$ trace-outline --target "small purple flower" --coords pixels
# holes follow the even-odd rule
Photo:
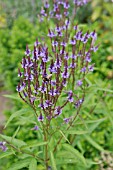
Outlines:
[[[5,144],[7,143],[5,142],[0,142],[0,150],[1,148],[4,153],[7,149],[8,149]]]
[[[75,102],[75,106],[76,108],[81,107],[79,106],[83,103],[84,99],[83,98]]]
[[[48,2],[46,2],[44,6],[44,7],[48,9],[50,6]]]
[[[76,30],[78,29],[78,25],[77,25],[73,27],[75,31]]]
[[[41,93],[45,93],[47,89],[46,88],[43,82],[42,86],[40,86],[39,90]]]
[[[29,49],[27,45],[26,44],[26,48],[25,55],[28,56],[31,54],[31,50]]]
[[[62,110],[60,106],[59,106],[57,107],[56,108],[54,114],[59,116],[62,112]]]
[[[91,72],[93,72],[94,68],[94,64],[89,66],[88,65],[88,70]]]
[[[65,22],[66,27],[67,29],[70,24],[70,22],[68,18]]]
[[[64,9],[68,9],[70,6],[68,2],[65,2],[63,3]]]
[[[62,74],[62,76],[65,80],[66,79],[69,77],[69,74],[66,68]]]
[[[41,112],[38,118],[39,123],[40,122],[44,120],[44,116],[43,118],[42,114]]]
[[[75,59],[78,57],[74,54],[73,53],[70,57],[70,58]]]
[[[76,40],[81,40],[82,36],[82,31],[78,31],[74,37]]]
[[[53,87],[49,92],[50,96],[54,96],[52,97],[56,96],[56,91]]]
[[[42,9],[40,13],[42,16],[47,16],[47,14],[46,14],[44,9]]]
[[[44,108],[48,108],[48,107],[52,106],[52,102],[50,100],[46,100],[44,104]]]
[[[48,36],[51,38],[55,37],[56,35],[54,32],[49,30]]]
[[[90,33],[91,38],[95,41],[96,41],[97,37],[97,33],[94,31]]]
[[[81,72],[85,73],[86,71],[86,67],[84,66],[81,70]]]
[[[59,21],[62,17],[62,15],[61,14],[56,14],[55,18],[56,17]]]
[[[70,41],[71,46],[72,45],[75,45],[76,43],[76,41],[72,38]]]
[[[68,97],[67,98],[70,103],[72,103],[74,101],[73,96],[73,92],[71,91],[68,92]]]
[[[68,45],[64,42],[65,41],[61,42],[61,46],[67,47],[66,46]]]
[[[76,67],[76,63],[74,63],[72,62],[69,67],[70,68],[74,69]]]
[[[97,52],[96,51],[98,50],[98,46],[94,46],[96,47],[91,47],[91,51]]]
[[[58,46],[58,42],[54,40],[52,43],[53,48],[54,47]]]
[[[37,130],[35,131],[39,130],[39,128],[36,124],[33,129],[32,127],[32,130]]]
[[[69,56],[67,52],[66,55],[64,57],[67,61],[69,58]]]
[[[84,83],[80,80],[77,81],[77,86],[80,86]]]
[[[35,47],[37,47],[40,43],[37,38],[36,41],[34,44]]]
[[[56,86],[56,81],[53,81],[52,79],[51,84],[52,86]]]
[[[86,54],[85,61],[90,62],[91,62],[90,53],[91,52],[87,52]]]
[[[68,124],[72,118],[73,117],[68,117],[70,118],[65,118],[63,119],[66,124]]]
[[[31,96],[30,98],[30,102],[33,103],[35,103],[33,102],[37,99],[36,98],[35,96]]]
[[[23,73],[22,75],[22,71],[21,73],[19,68],[18,70],[18,77],[22,77]]]
[[[23,81],[22,84],[18,84],[17,88],[15,89],[19,92],[23,91],[26,85]]]

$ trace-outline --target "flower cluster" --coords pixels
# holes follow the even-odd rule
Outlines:
[[[69,0],[59,0],[61,1],[57,0],[54,0],[52,8],[51,9],[51,5],[46,1],[40,12],[40,20],[41,22],[45,20],[43,19],[46,18],[49,20],[51,18],[53,18],[59,21],[63,19],[61,18],[69,17],[69,9],[70,7]],[[72,1],[73,3],[76,7],[76,8],[87,4],[88,2],[88,0],[74,0]]]
[[[90,33],[89,31],[85,33],[81,30],[80,30],[78,25],[76,25],[71,29],[70,24],[70,20],[66,19],[64,24],[56,25],[55,29],[49,29],[47,36],[50,40],[50,47],[48,44],[39,42],[38,38],[34,44],[34,49],[30,50],[27,45],[26,48],[25,55],[23,58],[21,64],[21,68],[18,69],[18,76],[20,77],[20,81],[17,87],[17,90],[21,98],[27,103],[36,111],[38,106],[40,108],[40,112],[38,115],[38,121],[44,121],[44,119],[48,119],[49,121],[54,118],[58,117],[62,113],[63,109],[67,104],[72,103],[76,108],[81,107],[84,100],[84,96],[85,95],[81,96],[77,94],[77,88],[82,88],[84,85],[85,77],[88,73],[93,71],[94,67],[94,64],[90,64],[91,62],[91,57],[92,53],[97,51],[98,46],[94,46],[97,36],[96,32],[94,31]],[[59,107],[58,102],[59,98],[62,97],[63,93],[67,94],[67,97]],[[70,34],[70,31],[73,31],[73,34]],[[75,90],[76,94],[72,94]]]

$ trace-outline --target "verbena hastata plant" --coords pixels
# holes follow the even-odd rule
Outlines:
[[[69,161],[66,163],[71,163],[72,159],[69,159],[76,156],[76,160],[80,161],[86,166],[85,159],[81,153],[76,150],[71,146],[75,140],[75,136],[68,133],[71,128],[71,131],[76,124],[75,120],[80,113],[83,104],[84,104],[87,86],[86,77],[88,74],[94,70],[94,65],[91,61],[92,53],[97,51],[98,47],[94,45],[97,38],[97,35],[95,31],[90,32],[88,31],[84,33],[82,30],[80,30],[78,25],[73,25],[73,20],[75,16],[77,8],[87,3],[87,0],[74,0],[73,2],[75,5],[73,13],[71,17],[69,17],[69,11],[70,5],[68,0],[62,1],[57,1],[57,0],[53,2],[53,8],[50,12],[50,5],[47,1],[44,6],[41,10],[40,17],[40,22],[45,22],[54,18],[56,25],[54,28],[48,28],[48,32],[47,37],[49,39],[48,44],[46,42],[42,42],[37,39],[34,45],[33,51],[29,49],[28,44],[26,47],[26,51],[21,63],[21,68],[18,69],[18,76],[20,77],[20,81],[17,87],[17,90],[21,99],[28,105],[33,109],[34,117],[35,115],[34,125],[32,129],[33,131],[37,131],[37,142],[35,145],[36,146],[40,146],[38,149],[38,157],[36,153],[37,148],[31,145],[29,146],[24,143],[25,146],[17,148],[6,140],[6,143],[2,142],[0,143],[0,147],[3,151],[7,151],[6,145],[7,143],[7,147],[12,149],[23,154],[27,154],[27,160],[29,160],[23,165],[32,169],[33,165],[36,170],[37,164],[41,163],[44,169],[58,169],[62,167],[63,161],[60,166],[58,155],[63,148],[68,151],[64,153],[67,155]],[[42,141],[40,144],[38,141]],[[33,158],[31,162],[32,156]]]

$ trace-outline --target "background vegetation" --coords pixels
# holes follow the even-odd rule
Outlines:
[[[113,2],[109,0],[110,1],[98,0],[92,0],[86,7],[82,7],[78,12],[76,21],[80,27],[86,30],[90,29],[91,30],[95,29],[98,34],[98,42],[100,45],[99,50],[93,58],[95,65],[95,70],[93,74],[87,78],[90,85],[88,93],[89,94],[85,103],[83,110],[83,115],[77,119],[78,129],[82,126],[87,126],[90,131],[90,135],[76,135],[76,139],[73,145],[77,149],[84,154],[88,161],[88,168],[82,167],[80,163],[73,163],[62,166],[62,169],[70,168],[72,170],[83,170],[88,169],[93,170],[113,168],[113,102],[113,37],[113,18],[112,14],[113,8]],[[13,104],[13,108],[4,112],[6,117],[6,121],[14,113],[16,113],[14,119],[8,123],[8,128],[2,132],[11,137],[17,129],[19,123],[21,126],[16,137],[29,143],[29,142],[34,140],[38,132],[31,132],[32,125],[30,121],[31,119],[31,112],[17,97],[16,90],[16,86],[18,82],[17,73],[18,64],[19,65],[27,43],[32,48],[36,37],[43,38],[44,36],[43,32],[45,28],[44,25],[40,28],[40,23],[38,23],[37,16],[41,5],[41,1],[31,0],[16,1],[12,0],[5,0],[0,2],[0,46],[0,87],[2,91],[4,89],[9,91],[14,94],[11,98]],[[5,170],[17,160],[20,159],[24,159],[18,155],[18,157],[10,156],[6,159],[6,158],[0,160],[0,169]],[[37,169],[43,169],[39,163]],[[23,109],[23,105],[27,111],[27,112]],[[21,115],[25,112],[24,116]],[[26,114],[28,118],[26,120]],[[19,113],[17,111],[20,109]]]

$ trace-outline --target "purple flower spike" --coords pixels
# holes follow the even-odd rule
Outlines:
[[[42,114],[41,112],[38,118],[39,123],[40,122],[44,120],[44,116],[43,118]]]
[[[68,117],[70,118],[65,118],[63,119],[66,124],[68,124],[72,118],[73,117]]]
[[[48,107],[52,106],[52,102],[50,100],[46,100],[44,104],[44,108],[48,108]]]
[[[67,44],[63,41],[62,43],[61,41],[61,46],[67,47],[66,46]]]
[[[77,86],[80,86],[84,83],[80,80],[77,81]]]
[[[62,112],[62,110],[60,106],[59,106],[57,107],[56,108],[54,114],[59,116]]]
[[[84,101],[84,99],[81,99],[75,102],[75,106],[76,108],[80,107],[80,106]]]
[[[68,2],[64,2],[63,5],[65,9],[68,9],[70,6]]]
[[[6,142],[0,142],[0,150],[1,148],[4,153],[8,148],[5,146]]]
[[[72,103],[74,101],[73,96],[73,92],[71,91],[68,92],[68,97],[67,98],[70,103]]]
[[[31,50],[29,48],[28,50],[28,45],[26,45],[26,48],[25,55],[28,56],[31,54]]]

